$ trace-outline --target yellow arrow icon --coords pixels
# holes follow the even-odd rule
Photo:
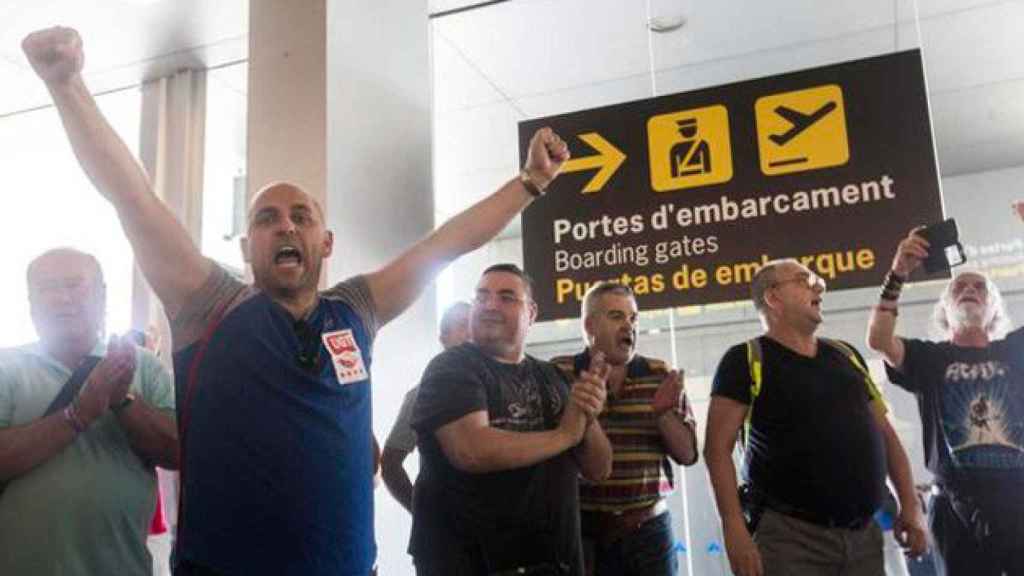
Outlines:
[[[594,149],[598,154],[581,158],[569,159],[562,168],[562,172],[568,173],[589,170],[597,168],[599,169],[583,189],[582,193],[593,193],[601,190],[626,159],[626,155],[596,132],[592,132],[578,135],[580,139]]]

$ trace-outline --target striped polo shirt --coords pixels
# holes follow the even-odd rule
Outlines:
[[[617,394],[608,393],[605,410],[600,414],[598,419],[613,448],[613,467],[610,477],[597,483],[580,480],[580,509],[586,511],[618,512],[653,505],[673,490],[672,468],[667,458],[668,450],[663,441],[652,406],[656,391],[668,372],[667,365],[662,361],[636,355],[628,365],[625,381]],[[586,349],[581,354],[553,358],[552,362],[573,379],[590,365],[590,353]]]

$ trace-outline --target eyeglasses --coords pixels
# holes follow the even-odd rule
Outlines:
[[[476,291],[473,300],[474,304],[482,306],[487,304],[493,297],[497,298],[499,305],[506,307],[510,307],[527,302],[526,298],[520,297],[511,292],[502,292],[492,293],[486,290]]]
[[[792,282],[801,283],[811,290],[818,289],[822,292],[826,292],[827,286],[826,281],[815,273],[802,273],[793,277],[773,282],[769,287],[773,287]]]

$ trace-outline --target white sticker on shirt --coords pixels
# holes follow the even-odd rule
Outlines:
[[[323,333],[322,339],[331,357],[337,378],[340,384],[344,385],[368,379],[368,374],[363,359],[362,354],[351,329]]]

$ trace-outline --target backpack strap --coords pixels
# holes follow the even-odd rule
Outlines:
[[[754,406],[756,400],[760,393],[763,380],[763,352],[759,336],[746,341],[747,358],[750,377],[750,403],[744,421],[741,439],[742,446],[746,446],[750,428]]]
[[[850,362],[862,376],[870,398],[873,401],[882,401],[882,396],[881,391],[871,376],[870,372],[852,347],[846,343],[840,340],[825,338],[818,338],[819,341],[840,351]]]

